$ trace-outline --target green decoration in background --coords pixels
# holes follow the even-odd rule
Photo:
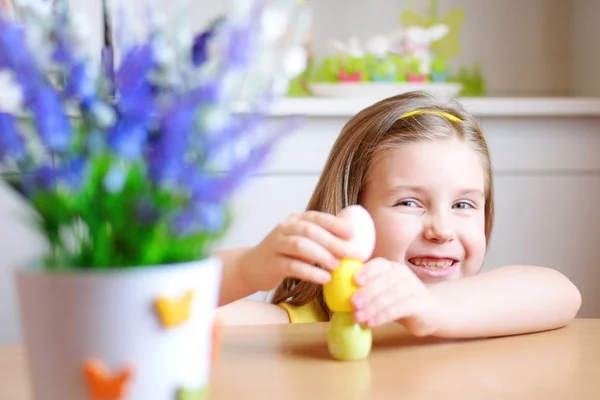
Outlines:
[[[353,74],[357,72],[361,72],[361,82],[371,81],[371,75],[369,71],[367,59],[366,57],[352,57],[345,61],[343,68],[347,74]]]
[[[423,81],[432,83],[449,82],[462,84],[461,96],[485,96],[486,86],[480,65],[476,64],[470,68],[465,66],[461,67],[457,73],[450,73],[449,60],[457,57],[461,52],[460,38],[465,17],[464,9],[455,8],[439,16],[439,0],[430,0],[428,14],[423,14],[416,12],[413,1],[409,8],[402,13],[400,18],[404,27],[420,26],[426,28],[441,24],[448,26],[448,34],[441,39],[432,43],[431,48],[434,57],[431,64],[431,74]],[[419,82],[422,77],[420,72],[421,68],[420,61],[411,55],[388,54],[381,58],[371,54],[359,57],[351,57],[341,54],[326,57],[319,61],[315,60],[311,65],[310,69],[292,81],[288,96],[310,96],[309,83],[340,83],[339,73],[343,71],[350,76],[357,72],[361,73],[361,82],[408,82],[410,74],[412,82]]]
[[[371,78],[375,81],[396,81],[396,65],[389,55],[380,59],[373,55],[366,55],[365,58],[366,64],[368,69],[371,73]]]
[[[469,96],[473,97],[484,96],[486,91],[485,79],[482,74],[480,65],[476,63],[472,70],[470,71],[464,66],[460,68],[458,75],[451,80],[462,84],[463,88],[461,92],[461,96]]]
[[[330,83],[339,81],[338,74],[342,67],[342,63],[339,56],[331,56],[323,59],[319,66],[315,70],[314,74],[311,74],[311,81],[320,82],[325,82]]]
[[[432,62],[431,67],[432,71],[438,73],[442,73],[448,70],[447,60],[446,57],[442,56],[443,55],[438,55]]]
[[[307,66],[305,70],[299,75],[290,81],[288,89],[287,96],[292,97],[302,97],[313,96],[309,89],[309,78],[313,75],[314,67],[314,61],[313,57],[309,57],[307,62]]]
[[[438,18],[439,4],[439,0],[430,0],[430,6],[429,15],[422,15],[416,12],[413,7],[403,12],[401,16],[401,21],[405,27],[416,26],[420,26],[429,27],[438,24],[445,24],[449,29],[449,33],[439,41],[432,43],[431,48],[437,56],[432,63],[432,67],[433,75],[440,74],[447,70],[447,63],[449,59],[457,57],[461,52],[460,37],[465,15],[463,10],[458,8],[451,10],[442,16]],[[453,77],[449,77],[448,81],[462,84],[463,88],[460,95],[463,96],[481,96],[485,95],[486,87],[480,64],[475,64],[471,71],[466,67],[461,67],[457,75]]]
[[[429,15],[422,15],[418,13],[413,9],[408,9],[401,14],[401,21],[405,27],[418,26],[429,27],[439,24],[443,24],[448,27],[449,33],[439,41],[432,43],[431,48],[437,55],[443,56],[447,59],[453,58],[459,55],[461,51],[460,36],[464,19],[464,10],[456,8],[438,18],[438,0],[431,0],[430,5],[430,11]]]
[[[421,76],[421,63],[418,59],[411,55],[412,56],[408,57],[407,64],[407,72],[412,74],[416,77]]]
[[[396,54],[390,55],[390,60],[394,63],[395,67],[395,82],[407,82],[407,73],[409,70],[409,64],[405,58]]]

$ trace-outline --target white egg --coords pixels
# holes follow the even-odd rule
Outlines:
[[[369,213],[361,205],[353,205],[342,210],[338,215],[341,218],[350,222],[352,226],[354,235],[350,242],[350,257],[364,262],[368,260],[371,256],[375,246],[375,228],[374,223]]]

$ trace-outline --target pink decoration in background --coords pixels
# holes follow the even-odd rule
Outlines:
[[[418,83],[424,83],[427,81],[427,77],[428,77],[426,74],[422,75],[416,75],[411,72],[408,72],[407,74],[407,78],[409,82]]]
[[[338,77],[341,83],[342,82],[360,82],[362,78],[362,72],[358,71],[352,74],[348,74],[343,70],[338,73]]]

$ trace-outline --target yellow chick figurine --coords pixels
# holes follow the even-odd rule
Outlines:
[[[371,256],[375,245],[375,227],[372,219],[366,210],[361,206],[356,205],[343,209],[338,216],[349,221],[353,225],[354,236],[350,242],[351,248],[351,255],[341,261],[339,267],[332,272],[332,279],[323,288],[325,302],[334,314],[330,322],[327,339],[329,352],[335,359],[348,361],[362,359],[368,356],[371,350],[372,336],[370,329],[354,322],[352,314],[353,310],[351,299],[357,289],[354,280],[354,275]]]

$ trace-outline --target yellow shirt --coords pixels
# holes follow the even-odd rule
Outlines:
[[[327,321],[327,317],[322,311],[315,301],[313,301],[301,306],[296,306],[286,303],[279,303],[278,305],[287,311],[289,318],[291,323],[304,323],[325,322]]]

